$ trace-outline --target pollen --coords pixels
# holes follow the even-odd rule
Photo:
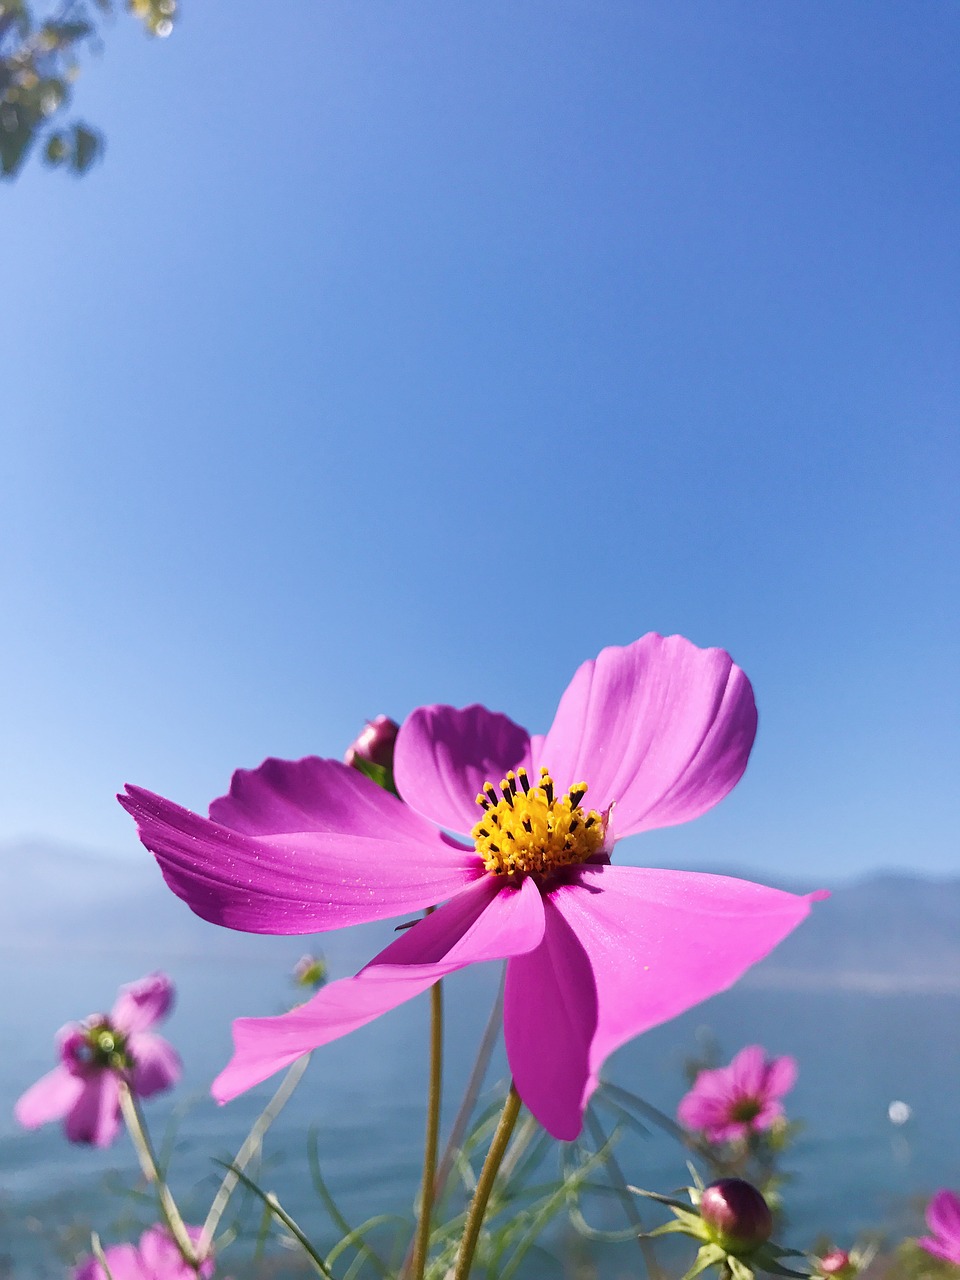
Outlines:
[[[555,797],[553,780],[545,768],[541,768],[539,785],[532,786],[525,770],[509,771],[497,789],[491,782],[486,782],[476,801],[485,812],[471,832],[486,870],[504,876],[542,875],[562,867],[583,863],[603,850],[607,819],[595,810],[583,810],[581,803],[587,790],[587,783],[577,783],[564,797]]]

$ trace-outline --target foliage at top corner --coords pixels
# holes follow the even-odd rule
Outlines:
[[[79,59],[83,51],[101,52],[103,45],[103,30],[120,6],[113,0],[66,0],[60,5],[29,4],[26,0],[0,0],[0,176],[9,180],[18,176],[31,153],[38,150],[46,163],[78,175],[87,171],[104,150],[103,134],[80,120],[66,121],[74,84],[80,72]],[[162,39],[172,32],[177,13],[177,0],[123,0],[123,8],[140,21],[148,34]]]

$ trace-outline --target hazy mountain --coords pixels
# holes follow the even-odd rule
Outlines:
[[[111,858],[86,850],[34,841],[0,846],[0,945],[8,949],[95,952],[121,951],[149,955],[157,965],[185,956],[218,958],[276,954],[286,961],[296,940],[255,937],[219,928],[197,918],[167,889],[152,858]],[[809,920],[744,980],[754,987],[840,987],[867,992],[911,991],[960,992],[960,877],[936,880],[884,872],[837,888],[828,902],[818,903]]]

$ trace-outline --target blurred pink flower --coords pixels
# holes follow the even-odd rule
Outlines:
[[[704,1132],[710,1141],[719,1142],[745,1138],[751,1133],[769,1129],[784,1114],[780,1098],[793,1087],[797,1076],[797,1065],[794,1058],[786,1056],[769,1060],[762,1046],[754,1045],[742,1049],[727,1067],[704,1070],[699,1073],[691,1090],[680,1100],[677,1117],[686,1128]]]
[[[31,1129],[64,1116],[66,1135],[71,1141],[105,1147],[111,1144],[120,1128],[119,1081],[124,1078],[135,1093],[143,1098],[172,1087],[182,1074],[179,1055],[166,1041],[148,1030],[169,1012],[174,998],[173,984],[164,974],[156,973],[121,988],[110,1015],[93,1014],[81,1023],[73,1022],[60,1029],[56,1040],[61,1063],[29,1088],[16,1102],[14,1114],[21,1125]]]
[[[932,1255],[960,1266],[960,1195],[943,1188],[933,1196],[927,1207],[925,1215],[927,1225],[932,1234],[918,1239],[918,1245]]]
[[[212,802],[209,821],[141,788],[129,787],[120,800],[137,822],[141,839],[157,858],[168,885],[202,917],[228,927],[263,933],[305,933],[414,912],[449,900],[403,933],[355,977],[332,982],[301,1007],[279,1017],[241,1019],[234,1024],[235,1056],[213,1086],[220,1102],[248,1089],[311,1050],[356,1029],[469,963],[507,959],[504,1022],[508,1060],[521,1098],[546,1129],[560,1139],[574,1139],[603,1062],[619,1045],[732,984],[808,915],[811,899],[726,877],[612,864],[616,839],[694,819],[724,798],[744,772],[755,734],[756,711],[750,682],[725,652],[653,634],[582,664],[562,698],[549,733],[537,736],[480,705],[419,707],[406,719],[397,739],[393,766],[400,799],[339,762],[309,758],[294,763],[269,759],[257,770],[236,772],[228,795]],[[467,844],[447,833],[471,833]]]
[[[161,1226],[150,1227],[141,1237],[138,1248],[131,1244],[114,1245],[103,1250],[112,1280],[197,1280],[208,1280],[214,1273],[214,1260],[209,1254],[197,1271],[185,1262],[167,1229]],[[104,1268],[96,1258],[92,1257],[72,1271],[72,1280],[108,1280]],[[201,1227],[187,1227],[187,1232],[192,1242],[197,1244],[201,1235]]]

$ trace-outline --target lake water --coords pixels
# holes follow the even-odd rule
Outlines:
[[[807,1123],[786,1164],[798,1177],[787,1191],[791,1243],[803,1248],[823,1231],[845,1245],[867,1228],[917,1229],[916,1199],[943,1185],[960,1186],[960,997],[948,995],[867,995],[835,991],[784,991],[743,984],[625,1047],[610,1061],[606,1075],[672,1115],[683,1089],[682,1062],[696,1050],[698,1031],[707,1026],[729,1055],[747,1043],[762,1042],[771,1053],[791,1053],[800,1060],[800,1078],[789,1100],[790,1115]],[[105,1194],[104,1177],[132,1181],[135,1162],[125,1138],[105,1153],[69,1145],[54,1125],[29,1134],[17,1129],[10,1111],[17,1094],[52,1065],[52,1034],[63,1021],[110,1005],[117,986],[155,967],[148,958],[112,955],[75,957],[0,952],[4,1039],[0,1075],[0,1277],[63,1276],[65,1250],[79,1247],[91,1223],[112,1239],[111,1224],[143,1209]],[[265,1180],[304,1227],[323,1241],[332,1238],[307,1177],[307,1133],[316,1126],[325,1178],[353,1223],[383,1210],[407,1212],[417,1185],[422,1138],[428,1001],[422,998],[316,1054],[305,1079],[268,1138]],[[214,1178],[212,1158],[230,1158],[275,1082],[220,1109],[205,1096],[210,1080],[230,1056],[229,1023],[236,1015],[280,1012],[293,995],[272,943],[270,961],[178,959],[165,966],[178,983],[179,1003],[166,1028],[185,1060],[185,1081],[175,1097],[146,1104],[158,1139],[176,1107],[180,1109],[171,1180],[189,1218],[202,1218]],[[497,985],[493,965],[454,976],[448,983],[446,1121],[456,1108]],[[666,1137],[628,1138],[618,1150],[628,1180],[664,1192],[686,1181],[683,1152]],[[383,926],[348,932],[325,943],[335,975],[352,972],[384,937]],[[891,1124],[887,1108],[895,1098],[908,1102],[913,1114],[901,1127]],[[639,1274],[620,1252],[611,1256],[609,1275]],[[491,1068],[490,1082],[506,1075],[502,1052]],[[291,939],[289,963],[299,956],[298,940]]]

